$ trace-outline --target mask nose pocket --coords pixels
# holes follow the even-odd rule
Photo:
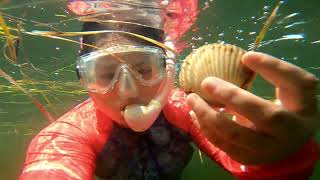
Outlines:
[[[120,72],[118,81],[117,82],[118,92],[119,96],[125,98],[129,98],[136,97],[138,94],[138,88],[135,79],[131,73],[130,72],[127,66],[123,66],[125,67],[122,67]]]

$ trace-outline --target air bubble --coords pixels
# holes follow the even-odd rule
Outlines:
[[[265,11],[269,10],[270,6],[264,6],[263,9]]]
[[[161,5],[166,6],[170,3],[169,2],[168,0],[165,0],[161,2]]]
[[[243,32],[243,30],[237,30],[237,34],[238,32],[239,34]]]

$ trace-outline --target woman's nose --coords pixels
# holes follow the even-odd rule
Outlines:
[[[120,76],[117,83],[118,90],[118,94],[120,97],[121,98],[130,98],[137,97],[138,95],[138,89],[135,78],[134,78],[130,72],[127,68],[123,68],[121,72],[120,71]]]

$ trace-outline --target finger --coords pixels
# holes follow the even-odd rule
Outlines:
[[[247,52],[242,58],[242,63],[247,66],[254,71],[258,73],[264,78],[273,84],[277,87],[290,90],[295,89],[301,90],[308,89],[315,89],[318,82],[318,79],[312,74],[306,71],[301,68],[294,65],[281,60],[266,54],[255,52]]]
[[[318,110],[317,103],[318,100],[316,95],[316,91],[311,91],[306,89],[305,91],[297,92],[293,92],[289,90],[284,89],[276,88],[276,96],[280,101],[281,105],[287,109],[288,110],[297,113],[306,117],[314,116]]]
[[[229,108],[231,113],[233,110],[237,116],[242,118],[244,117],[248,120],[255,124],[257,131],[261,133],[269,134],[283,141],[288,141],[293,136],[289,136],[294,132],[296,137],[301,137],[301,139],[305,139],[304,136],[309,137],[310,132],[313,132],[313,127],[308,119],[301,118],[294,113],[288,111],[280,106],[269,101],[263,99],[254,95],[249,92],[237,87],[232,84],[217,78],[212,77],[205,79],[202,83],[202,88],[218,101],[224,104],[228,110]],[[231,126],[227,124],[231,122],[229,121],[224,125]]]
[[[286,62],[265,54],[261,53],[251,52],[247,52],[243,57],[242,62],[254,71],[258,72],[262,76],[277,87],[277,96],[285,107],[289,110],[303,114],[309,114],[315,110],[316,100],[315,96],[318,80],[315,76],[308,72],[296,66]]]
[[[261,134],[251,129],[246,128],[236,123],[230,119],[228,119],[224,113],[221,113],[214,110],[196,94],[192,94],[188,96],[187,101],[192,108],[195,114],[201,130],[208,138],[209,140],[213,141],[216,146],[226,151],[231,151],[227,148],[230,147],[229,143],[248,150],[253,151],[257,151],[262,150],[266,148],[270,148],[268,145],[272,143],[272,138],[267,135]]]
[[[269,101],[263,99],[232,84],[215,77],[209,77],[204,80],[201,85],[204,91],[205,91],[218,101],[225,105],[227,109],[248,119],[258,127],[259,125],[263,125],[265,120],[268,120],[269,115],[271,114],[273,110],[276,105]]]
[[[200,98],[194,94],[189,95],[187,100],[189,105],[193,108],[194,112],[198,114],[193,119],[199,124],[201,130],[211,143],[225,152],[233,159],[241,163],[248,164],[257,164],[266,162],[270,162],[268,154],[275,154],[271,151],[279,144],[272,137],[265,135],[259,134],[250,129],[245,128],[239,125],[228,119],[224,116],[213,110]],[[201,118],[197,118],[198,115]],[[217,118],[212,117],[216,116]]]

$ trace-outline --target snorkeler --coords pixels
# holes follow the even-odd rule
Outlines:
[[[87,89],[91,98],[79,105],[51,124],[34,137],[28,149],[26,161],[20,179],[34,180],[39,179],[93,179],[94,175],[104,179],[179,179],[183,170],[190,161],[193,151],[191,144],[193,142],[214,161],[239,179],[306,179],[312,174],[312,170],[317,158],[317,146],[311,138],[318,125],[305,114],[317,115],[313,92],[317,81],[312,75],[298,68],[266,55],[258,53],[249,53],[244,56],[244,64],[256,71],[279,87],[278,93],[282,106],[268,103],[223,81],[213,78],[206,79],[202,86],[211,94],[225,103],[228,108],[257,125],[256,130],[248,125],[248,129],[231,121],[226,121],[194,94],[188,96],[181,90],[173,88],[175,67],[174,56],[166,50],[146,40],[129,35],[123,32],[135,33],[163,43],[167,40],[165,33],[169,27],[164,28],[160,12],[152,12],[152,19],[148,16],[137,16],[137,12],[128,17],[123,15],[127,6],[122,4],[122,11],[114,11],[111,17],[117,21],[95,22],[86,21],[83,26],[83,31],[97,31],[110,30],[114,32],[94,35],[85,35],[82,39],[83,44],[77,64],[77,72],[81,82]],[[113,9],[112,3],[106,1],[71,1],[69,7],[81,9],[80,13]],[[197,0],[176,0],[164,5],[185,7],[197,4]],[[308,87],[311,92],[301,95],[303,87]],[[197,120],[189,115],[193,107]],[[264,124],[257,121],[265,114]],[[150,12],[143,11],[138,13],[150,15]],[[103,20],[109,20],[110,16],[103,16]],[[194,7],[189,12],[198,12]],[[264,138],[271,134],[275,138]],[[104,8],[100,8],[99,3],[103,3]],[[294,127],[295,134],[289,132]],[[178,14],[171,14],[172,19]],[[180,35],[184,32],[174,32]],[[121,3],[116,6],[119,10]],[[300,118],[303,114],[307,118]],[[288,151],[292,154],[288,158]],[[291,84],[302,85],[297,87]],[[261,129],[265,132],[262,136]],[[184,24],[178,24],[181,28]]]

